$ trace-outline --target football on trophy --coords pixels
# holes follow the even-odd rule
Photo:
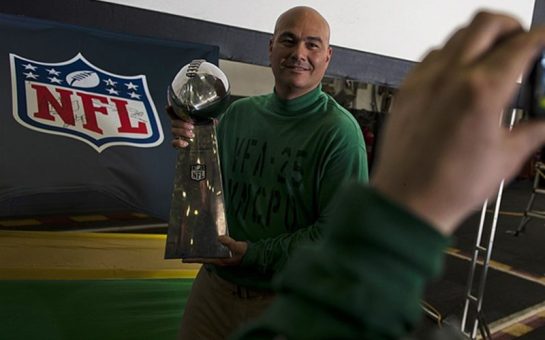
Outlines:
[[[197,59],[184,66],[176,75],[168,88],[168,103],[179,117],[189,116],[193,118],[209,119],[218,117],[225,110],[229,103],[230,89],[230,85],[226,76],[220,68],[215,65],[202,59]]]

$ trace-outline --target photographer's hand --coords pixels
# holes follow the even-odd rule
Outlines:
[[[371,184],[386,196],[400,203],[434,225],[444,234],[451,234],[457,224],[475,208],[496,192],[502,179],[511,179],[529,155],[545,142],[545,122],[531,122],[518,125],[510,132],[499,124],[501,115],[515,93],[517,78],[529,69],[532,61],[545,44],[545,28],[539,28],[525,33],[516,20],[507,16],[480,12],[469,25],[456,33],[442,49],[433,51],[409,74],[395,99],[387,127],[383,135],[379,157]]]

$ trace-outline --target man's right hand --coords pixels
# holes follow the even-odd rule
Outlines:
[[[193,133],[194,126],[193,121],[190,120],[190,118],[182,118],[176,115],[172,107],[167,105],[166,110],[169,115],[171,119],[171,130],[173,138],[171,142],[172,146],[178,148],[184,148],[188,146],[192,138],[194,138],[194,131]]]

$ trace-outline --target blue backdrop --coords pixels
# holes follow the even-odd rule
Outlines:
[[[178,42],[126,35],[16,16],[0,15],[0,144],[0,217],[60,213],[114,212],[123,210],[140,211],[167,221],[176,153],[170,145],[170,122],[165,112],[167,86],[181,67],[194,59],[205,59],[217,65],[219,52],[216,46]]]

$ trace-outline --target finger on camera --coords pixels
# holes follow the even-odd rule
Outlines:
[[[523,31],[522,27],[518,21],[509,16],[497,13],[479,12],[474,16],[469,25],[455,33],[453,37],[446,44],[444,50],[452,56],[451,61],[455,59],[458,63],[465,64],[469,64],[478,60],[483,54],[487,54],[493,46],[512,35]]]

